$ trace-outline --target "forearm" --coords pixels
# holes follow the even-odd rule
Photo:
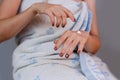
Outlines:
[[[30,8],[25,11],[21,13],[20,14],[10,18],[0,20],[0,42],[1,42],[5,40],[10,39],[12,37],[13,37],[19,33],[28,23],[32,20],[35,15],[33,12],[32,8]]]
[[[95,53],[100,49],[101,45],[99,37],[98,37],[94,35],[90,35],[85,45],[84,50],[87,52],[89,52],[93,54],[97,54]]]
[[[92,13],[92,23],[91,28],[90,35],[87,42],[86,41],[85,50],[94,54],[98,51],[101,45],[99,36],[98,25],[97,19],[96,8],[96,0],[91,0],[93,1],[89,0],[84,0],[87,2],[88,6]]]
[[[91,31],[88,39],[85,46],[85,50],[88,52],[90,52],[94,54],[100,49],[101,45],[100,38],[98,32],[97,34],[93,34],[95,33],[94,29],[93,31]],[[91,27],[98,27],[97,18],[96,19],[96,14],[94,12],[94,14]]]

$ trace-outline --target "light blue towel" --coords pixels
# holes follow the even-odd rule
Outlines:
[[[97,61],[99,58],[92,56],[91,56],[87,53],[82,52],[80,55],[74,52],[73,53],[70,57],[71,58],[67,59],[64,57],[60,57],[59,54],[61,51],[62,45],[56,52],[54,49],[55,43],[54,45],[54,40],[59,38],[66,30],[74,30],[72,31],[79,30],[84,30],[90,32],[90,30],[92,19],[92,15],[85,2],[77,2],[73,0],[48,0],[48,3],[57,4],[61,4],[72,12],[77,20],[77,22],[73,22],[69,19],[67,19],[67,24],[64,29],[61,26],[58,28],[51,26],[51,23],[48,16],[46,15],[40,14],[42,15],[36,15],[36,16],[30,24],[22,31],[19,34],[16,38],[17,43],[19,44],[17,48],[15,50],[13,54],[13,74],[14,80],[116,80],[118,80],[114,78],[110,79],[111,78],[108,79],[107,76],[102,73],[96,76],[96,72],[91,71],[93,66],[88,65],[89,63],[92,64],[88,60],[87,62],[87,58],[94,59],[91,61],[94,61],[96,63],[103,64],[103,62],[101,61],[97,62]],[[30,7],[33,3],[39,2],[43,2],[43,0],[23,0],[23,1],[20,8],[20,12],[24,11],[25,10]],[[101,73],[102,69],[104,71],[108,70],[108,68],[104,68],[104,69],[97,68]],[[109,75],[113,77],[115,76],[111,75]],[[110,71],[107,72],[110,73]],[[90,66],[90,70],[89,68]]]

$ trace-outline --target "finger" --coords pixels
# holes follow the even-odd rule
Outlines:
[[[54,40],[54,44],[56,44],[58,41],[59,40]]]
[[[73,14],[72,13],[72,12],[65,8],[62,8],[68,17],[74,22],[76,21],[76,20]]]
[[[67,53],[67,51],[69,47],[72,42],[73,38],[71,37],[69,38],[67,38],[67,40],[65,42],[61,52],[61,55],[65,55],[63,54]]]
[[[50,18],[52,25],[53,27],[55,23],[55,18],[52,12],[51,11],[47,11],[46,13]]]
[[[65,57],[68,58],[69,58],[69,57],[73,52],[79,42],[79,40],[74,40],[70,47],[68,52]],[[69,55],[69,56],[68,57],[68,55]]]
[[[62,17],[61,13],[60,12],[60,11],[54,9],[54,14],[56,18],[56,27],[59,27],[61,23]]]
[[[61,10],[62,16],[62,27],[64,28],[67,23],[67,15],[62,11]]]
[[[58,41],[59,40],[55,40],[54,43],[56,45]],[[55,48],[54,46],[54,50],[57,50],[56,46]]]
[[[84,41],[81,41],[78,46],[78,50],[77,53],[80,54],[83,50],[85,43]]]
[[[56,44],[55,45],[56,50],[57,49],[66,41],[67,37],[66,33],[65,35],[64,33],[58,40]]]

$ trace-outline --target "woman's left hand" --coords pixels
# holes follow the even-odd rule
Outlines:
[[[53,49],[57,50],[62,44],[64,44],[61,51],[60,56],[62,57],[64,54],[66,58],[70,58],[69,57],[73,52],[77,45],[79,46],[77,53],[80,53],[83,49],[85,45],[86,41],[87,42],[89,35],[89,33],[85,31],[83,31],[81,30],[79,34],[78,31],[71,31],[69,30],[65,32],[59,39],[54,41],[55,45],[55,48]]]

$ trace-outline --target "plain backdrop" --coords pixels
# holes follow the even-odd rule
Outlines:
[[[119,6],[120,0],[97,0],[97,10],[99,25],[99,29],[102,43],[102,47],[101,48],[97,54],[99,56],[107,63],[113,73],[119,78],[120,78],[120,61],[119,63],[120,59],[120,24],[119,26],[120,22],[120,9],[119,11],[120,4]],[[12,80],[12,53],[16,46],[14,39],[14,38],[12,39],[7,41],[0,44],[0,80]]]

